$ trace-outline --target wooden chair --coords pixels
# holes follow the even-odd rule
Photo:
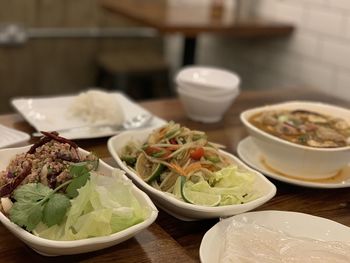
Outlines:
[[[114,52],[108,52],[102,53],[97,56],[97,64],[98,68],[97,85],[106,89],[122,91],[134,99],[142,99],[171,96],[172,92],[170,88],[169,77],[169,66],[168,64],[161,55],[154,52],[149,52],[142,49],[138,50],[133,50]]]

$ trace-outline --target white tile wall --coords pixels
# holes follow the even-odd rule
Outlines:
[[[243,88],[256,88],[301,86],[309,86],[350,101],[350,0],[241,0],[254,2],[254,12],[261,16],[278,20],[291,22],[297,27],[292,37],[266,40],[243,40],[205,36],[200,38],[198,54],[198,63],[202,64],[225,67],[237,71],[243,79]],[[175,50],[169,50],[170,54]]]
[[[345,16],[337,12],[330,12],[330,9],[322,8],[309,8],[305,17],[304,24],[303,24],[306,28],[319,33],[336,37],[341,36],[341,33],[345,31],[343,29]]]
[[[289,0],[260,0],[259,5],[255,12],[266,17],[277,17],[281,20],[294,22],[297,29],[293,36],[290,40],[281,41],[274,44],[274,51],[279,54],[281,63],[273,64],[269,64],[270,70],[282,84],[286,78],[289,82],[291,75],[295,78],[298,83],[315,87],[324,92],[346,99],[350,101],[350,0],[305,0],[301,1]],[[267,61],[274,60],[274,55],[270,49],[263,45],[259,48],[267,54]],[[296,67],[292,74],[289,60],[294,57],[299,63],[294,64]]]
[[[289,57],[293,54],[300,59],[300,67],[297,68],[298,80],[302,83],[312,86],[330,94],[339,96],[350,101],[350,69],[350,0],[306,0],[302,1],[288,0],[269,0],[268,2],[264,0],[260,0],[260,7],[255,11],[259,14],[270,15],[267,13],[268,7],[276,6],[277,10],[281,10],[281,4],[294,6],[294,10],[304,10],[299,12],[294,11],[290,8],[282,11],[279,15],[279,19],[286,19],[286,21],[291,21],[291,14],[296,17],[295,22],[297,29],[294,35],[290,41],[284,41],[284,45],[279,45],[279,49],[285,52],[280,56]],[[283,68],[271,69],[275,72],[278,72],[277,76],[283,83],[283,77],[290,76],[288,66],[279,65]],[[286,11],[291,13],[286,15]]]

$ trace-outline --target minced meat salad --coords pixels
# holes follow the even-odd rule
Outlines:
[[[5,170],[0,172],[0,197],[8,196],[20,185],[31,183],[41,183],[51,188],[54,188],[71,179],[68,168],[73,163],[78,163],[86,161],[90,165],[94,165],[98,160],[97,156],[91,153],[85,156],[78,152],[78,147],[75,143],[60,136],[55,132],[43,132],[44,136],[35,144],[31,147],[27,153],[23,153],[16,155]]]

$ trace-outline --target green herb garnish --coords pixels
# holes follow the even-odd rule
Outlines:
[[[32,183],[24,185],[15,190],[13,196],[16,201],[9,212],[10,219],[19,226],[24,227],[29,231],[32,231],[41,221],[49,226],[60,223],[69,207],[70,207],[70,201],[64,194],[55,193],[70,182],[68,181],[53,190],[46,186],[40,183]]]
[[[68,197],[73,198],[77,196],[78,194],[78,189],[85,185],[90,176],[89,170],[87,167],[86,163],[82,162],[84,163],[78,163],[70,166],[69,169],[70,174],[73,178],[68,186],[66,190],[66,193]]]
[[[87,162],[83,162],[70,165],[69,172],[72,178],[66,182],[58,186],[54,190],[40,183],[31,183],[21,186],[14,191],[13,197],[16,201],[9,212],[9,216],[11,221],[22,227],[25,227],[28,231],[32,231],[41,221],[49,227],[62,222],[67,211],[71,205],[68,197],[73,198],[78,195],[78,189],[85,185],[90,176]],[[57,192],[67,186],[65,195]]]

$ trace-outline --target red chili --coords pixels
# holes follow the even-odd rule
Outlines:
[[[24,168],[20,174],[8,183],[4,185],[0,188],[0,197],[6,196],[11,194],[22,182],[31,172],[32,165],[30,164]]]
[[[204,157],[204,151],[203,147],[199,147],[195,149],[190,152],[190,157],[195,160],[200,160],[203,155]]]

